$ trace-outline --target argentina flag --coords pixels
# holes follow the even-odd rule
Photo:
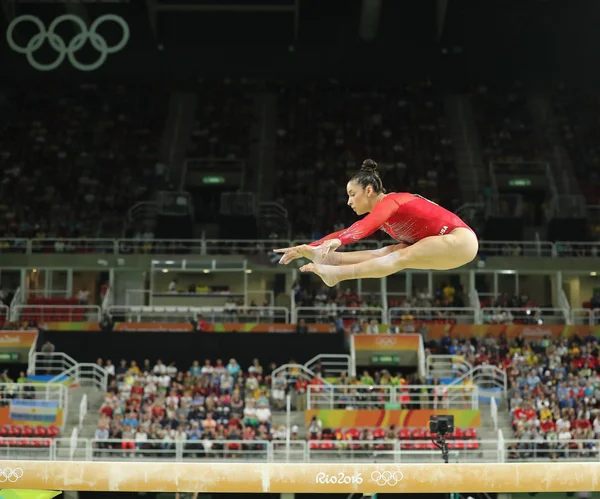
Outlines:
[[[17,399],[10,400],[10,419],[16,421],[27,421],[43,423],[55,423],[57,419],[57,415],[59,410],[59,401],[53,401],[31,400]]]

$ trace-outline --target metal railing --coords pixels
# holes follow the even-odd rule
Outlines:
[[[15,305],[13,309],[18,320],[33,320],[53,322],[68,321],[68,322],[81,321],[99,322],[101,319],[101,310],[99,306],[85,305],[57,305],[49,304],[47,305]]]
[[[12,399],[25,399],[57,402],[59,408],[63,408],[63,425],[66,419],[68,408],[68,389],[65,385],[58,383],[52,383],[0,383],[0,407],[4,407],[9,406]]]
[[[183,239],[157,239],[149,240],[127,239],[95,239],[91,238],[67,239],[44,238],[38,239],[12,238],[0,238],[0,253],[34,254],[39,253],[110,254],[162,254],[166,255],[185,254],[192,254],[201,256],[234,254],[251,255],[263,254],[277,247],[285,247],[312,242],[308,240],[273,240],[267,239],[255,240]],[[600,242],[591,242],[577,241],[573,242],[527,241],[480,241],[479,247],[481,252],[489,256],[560,257],[584,256],[593,257],[600,254]],[[358,243],[342,247],[337,251],[355,251],[367,249],[375,249],[398,242],[391,240],[380,241],[372,240],[363,240]]]
[[[340,377],[341,374],[345,372],[348,376],[354,376],[357,374],[353,370],[353,366],[350,355],[344,354],[319,354],[305,363],[304,366],[310,370],[316,372],[317,368],[320,368],[324,377]]]
[[[201,314],[205,320],[214,323],[228,322],[233,323],[290,323],[290,310],[285,307],[262,307],[256,306],[238,307],[234,310],[228,310],[224,307],[192,307],[170,306],[110,306],[109,312],[113,319],[123,318],[125,322],[146,322],[151,321],[174,322],[188,322],[196,318]]]
[[[571,310],[571,320],[573,325],[596,325],[600,324],[600,308],[592,309],[587,309],[575,308]]]
[[[239,307],[229,310],[222,306],[191,307],[187,306],[171,306],[120,305],[110,306],[108,310],[113,319],[122,322],[188,322],[196,318],[201,314],[205,320],[214,323],[226,322],[274,324],[272,323],[296,324],[303,319],[307,324],[318,323],[328,323],[340,317],[346,321],[368,322],[374,319],[379,324],[397,325],[402,324],[406,333],[413,323],[486,324],[492,323],[505,324],[557,325],[574,324],[600,324],[600,314],[598,310],[575,309],[573,313],[568,308],[543,308],[537,307],[523,308],[488,307],[479,309],[467,307],[394,307],[387,309],[380,307],[337,307],[333,309],[325,309],[321,307],[267,307],[257,306]],[[100,307],[96,306],[17,305],[8,313],[18,320],[59,321],[74,322],[81,321],[100,322],[102,313]]]
[[[337,307],[334,309],[328,309],[324,307],[296,307],[292,309],[292,320],[294,324],[300,320],[304,320],[308,323],[328,322],[341,316],[343,320],[375,319],[381,323],[385,323],[387,316],[384,308],[378,307]]]
[[[447,386],[459,386],[464,382],[468,380],[479,388],[481,391],[487,388],[492,390],[501,389],[505,394],[507,390],[507,372],[498,367],[490,364],[485,365],[480,365],[475,367],[463,375],[457,378]]]
[[[460,355],[451,355],[439,354],[433,355],[431,354],[426,357],[425,363],[426,369],[426,376],[431,379],[438,378],[455,378],[464,374],[472,370],[474,366]]]
[[[84,420],[88,412],[88,405],[87,394],[84,393],[81,399],[79,408],[78,425],[80,429],[83,424]]]
[[[410,316],[417,321],[434,321],[458,323],[473,324],[477,319],[477,312],[474,308],[460,307],[393,307],[388,310],[387,323],[392,324],[402,321],[402,317]]]
[[[400,386],[380,385],[333,385],[321,386],[309,385],[307,392],[307,409],[383,409],[388,404],[397,404],[403,409],[478,409],[479,405],[477,386],[471,385],[404,385]]]
[[[483,322],[487,324],[492,323],[511,324],[540,325],[544,324],[549,325],[564,325],[569,323],[571,318],[568,309],[558,308],[539,308],[541,307],[523,308],[494,307],[496,308],[482,308],[481,311]]]
[[[441,462],[441,453],[428,439],[329,440],[290,441],[280,440],[269,441],[261,440],[171,440],[108,440],[73,438],[14,439],[10,438],[0,439],[0,459],[22,460],[99,461],[123,460],[148,461],[190,461],[222,462],[226,460],[235,460],[239,462],[389,462],[393,463],[410,462]],[[479,462],[500,463],[508,461],[547,461],[558,459],[572,461],[598,461],[600,457],[600,440],[530,440],[504,439],[499,431],[498,439],[447,439],[451,462]]]
[[[490,400],[490,415],[494,428],[495,431],[499,430],[498,429],[498,408],[495,397],[491,397]]]
[[[83,386],[92,386],[103,391],[107,391],[108,381],[108,373],[104,368],[94,363],[78,363],[71,357],[64,353],[60,352],[50,353],[36,352],[33,361],[33,368],[31,365],[31,374],[40,375],[48,375],[52,376],[48,383],[60,383],[67,380],[71,380]]]

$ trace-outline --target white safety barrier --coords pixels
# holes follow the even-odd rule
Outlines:
[[[239,462],[374,462],[409,463],[430,462],[442,462],[441,451],[427,438],[418,439],[328,440],[291,441],[241,440],[110,440],[82,439],[73,434],[71,438],[49,439],[0,439],[0,458],[15,460],[41,459],[55,461],[120,461],[124,460],[143,461],[189,461],[222,462],[227,459]],[[598,461],[600,457],[600,440],[543,440],[537,441],[527,440],[505,439],[499,431],[498,439],[461,439],[447,438],[451,462],[469,462],[554,461],[558,459],[566,461]]]

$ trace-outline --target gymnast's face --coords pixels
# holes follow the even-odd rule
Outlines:
[[[347,183],[348,204],[358,215],[362,215],[371,211],[372,207],[371,199],[373,195],[373,188],[369,184],[365,189],[359,184],[353,181]]]

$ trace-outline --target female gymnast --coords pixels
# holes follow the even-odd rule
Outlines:
[[[309,245],[302,245],[286,248],[274,249],[275,253],[283,253],[280,264],[287,264],[298,258],[305,258],[314,262],[299,268],[303,272],[315,272],[327,286],[333,287],[340,281],[362,278],[381,278],[405,269],[444,270],[454,269],[470,262],[476,257],[478,250],[478,241],[474,231],[457,216],[435,203],[417,195],[406,193],[386,193],[377,171],[377,163],[367,158],[359,171],[347,184],[348,204],[358,215],[369,214],[348,228],[331,234]],[[339,253],[334,251],[340,246],[358,241],[374,233],[379,228],[400,243],[378,249]]]

